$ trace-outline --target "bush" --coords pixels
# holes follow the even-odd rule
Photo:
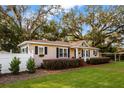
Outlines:
[[[91,58],[90,60],[90,64],[100,64],[109,63],[110,62],[110,58],[108,57],[100,57],[98,58]]]
[[[35,66],[35,62],[33,58],[29,58],[27,64],[27,68],[29,73],[34,73],[36,70]]]
[[[21,63],[19,59],[19,58],[14,57],[10,64],[10,66],[9,70],[14,74],[19,74],[19,70],[20,70],[19,64]]]
[[[43,60],[43,68],[48,69],[59,69],[72,68],[82,66],[83,62],[82,64],[83,60],[81,59],[46,59],[48,60]]]

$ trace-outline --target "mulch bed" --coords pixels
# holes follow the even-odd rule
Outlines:
[[[31,74],[25,71],[26,72],[20,72],[19,75],[14,75],[10,73],[8,74],[4,74],[0,75],[0,84],[14,83],[15,82],[19,80],[26,80],[30,79],[44,76],[50,74],[56,74],[62,72],[71,71],[77,69],[79,69],[83,67],[92,66],[89,64],[84,64],[84,66],[76,68],[72,68],[59,70],[50,70],[40,69],[42,68],[37,69],[35,73]]]
[[[50,74],[56,74],[62,72],[71,71],[75,69],[79,69],[81,67],[77,68],[72,68],[60,70],[50,70],[40,69],[42,68],[37,69],[35,73],[31,74],[25,71],[26,72],[20,72],[19,75],[14,75],[10,73],[8,74],[4,74],[0,75],[0,84],[4,84],[13,83],[19,80],[26,80],[30,79],[44,76]]]

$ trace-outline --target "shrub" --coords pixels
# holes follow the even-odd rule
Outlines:
[[[110,62],[110,58],[108,57],[100,57],[98,58],[91,58],[90,60],[90,64],[100,64],[109,63]]]
[[[10,64],[10,66],[9,70],[14,74],[18,74],[20,69],[19,64],[21,63],[19,59],[19,58],[14,57]]]
[[[29,58],[27,64],[27,68],[29,73],[34,73],[36,70],[35,66],[35,62],[33,58]]]
[[[82,61],[83,63],[83,60],[81,59],[46,59],[48,60],[43,60],[43,68],[50,69],[59,69],[72,68],[81,66],[83,65],[80,65]]]

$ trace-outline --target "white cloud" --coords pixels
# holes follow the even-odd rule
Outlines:
[[[75,5],[64,4],[60,6],[62,6],[62,8],[67,9],[73,8]]]

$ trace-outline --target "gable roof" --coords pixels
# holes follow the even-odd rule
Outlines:
[[[72,46],[78,46],[83,47],[81,46],[86,47],[90,47],[86,42],[85,40],[80,40],[78,41],[71,41],[70,44]],[[86,46],[83,46],[84,45]]]
[[[87,44],[85,40],[75,41],[66,42],[62,41],[55,41],[41,40],[32,40],[30,41],[25,41],[18,45],[18,46],[22,46],[26,44],[41,44],[54,45],[61,46],[72,47],[77,48],[75,47],[79,48],[83,48],[82,47],[86,48],[90,48],[97,49],[99,48],[91,47]],[[82,46],[82,44],[85,44],[87,46]]]

